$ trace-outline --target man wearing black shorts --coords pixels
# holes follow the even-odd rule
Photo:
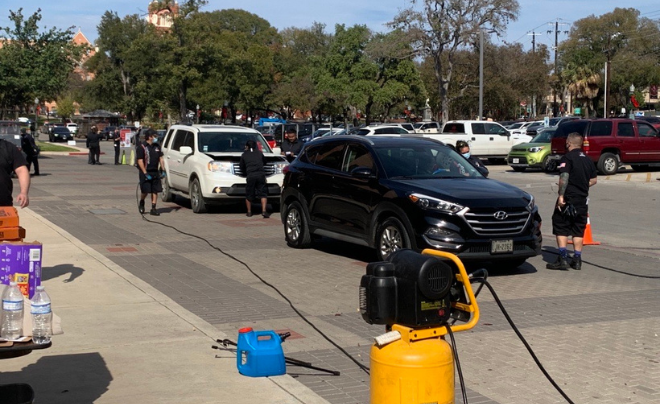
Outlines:
[[[161,176],[159,173],[159,168],[164,169],[163,155],[160,145],[154,143],[154,139],[157,133],[152,129],[148,129],[145,134],[145,141],[137,147],[136,158],[139,170],[139,177],[141,192],[141,198],[139,204],[139,211],[142,215],[145,211],[145,201],[147,194],[151,194],[152,207],[150,213],[151,215],[156,216],[160,215],[156,208],[157,198],[157,194],[162,192]]]
[[[267,182],[264,167],[267,163],[264,155],[258,148],[255,140],[247,140],[245,150],[240,159],[240,169],[246,176],[246,198],[247,216],[251,217],[252,201],[260,198],[262,209],[262,216],[267,219],[270,215],[267,209]]]
[[[547,264],[547,269],[558,269],[565,270],[569,268],[567,247],[568,237],[572,236],[574,247],[574,255],[569,266],[577,270],[581,269],[581,259],[584,233],[588,218],[588,200],[589,188],[597,183],[597,173],[593,162],[582,152],[583,137],[577,133],[572,133],[567,136],[566,145],[568,152],[560,159],[559,168],[560,173],[558,197],[552,217],[553,233],[556,237],[559,250],[559,255],[555,263]]]

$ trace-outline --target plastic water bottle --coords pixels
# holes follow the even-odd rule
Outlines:
[[[4,316],[0,330],[0,337],[10,340],[14,340],[20,338],[23,333],[23,296],[16,282],[10,282],[10,285],[6,288],[2,298],[2,308]]]
[[[31,311],[33,322],[32,339],[35,344],[47,344],[51,339],[51,324],[52,320],[51,301],[43,286],[37,286],[36,291],[31,302]]]

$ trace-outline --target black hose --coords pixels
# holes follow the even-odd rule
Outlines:
[[[482,282],[489,289],[501,311],[516,334],[522,342],[543,374],[568,403],[573,404],[574,403],[551,377],[539,360],[532,349],[516,326],[504,307],[490,283],[484,279],[475,279],[475,281]]]

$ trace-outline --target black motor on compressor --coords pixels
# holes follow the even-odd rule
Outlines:
[[[456,283],[455,272],[451,266],[439,258],[421,254],[409,249],[402,249],[392,254],[387,261],[371,263],[367,265],[366,274],[361,278],[359,299],[362,317],[367,323],[389,325],[398,324],[414,328],[436,326],[445,324],[451,315],[451,303],[458,299],[455,287],[452,293],[452,286]]]

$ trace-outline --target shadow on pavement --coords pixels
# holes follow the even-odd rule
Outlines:
[[[63,280],[64,283],[67,283],[71,282],[84,273],[84,269],[75,266],[71,264],[63,264],[52,267],[46,267],[42,268],[42,275],[41,279],[43,281],[59,277],[68,273],[69,275],[68,279]]]
[[[52,404],[93,403],[106,392],[113,378],[102,356],[98,353],[77,354],[48,356],[41,357],[36,363],[28,365],[18,372],[2,372],[2,383],[29,383],[35,392],[35,402]]]

